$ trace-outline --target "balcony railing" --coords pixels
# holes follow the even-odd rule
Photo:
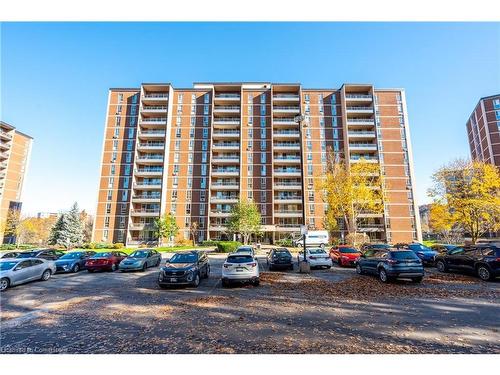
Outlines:
[[[230,111],[238,111],[240,110],[240,106],[215,106],[214,109],[214,111],[219,111],[217,110],[225,111],[229,110]]]
[[[240,144],[237,142],[220,142],[218,143],[213,143],[213,147],[224,148],[234,148],[238,147],[239,149]]]
[[[372,97],[371,95],[361,94],[346,94],[346,98],[353,99],[371,99]]]
[[[273,106],[273,110],[282,111],[294,111],[298,112],[300,111],[300,107],[294,106]]]
[[[167,120],[167,118],[143,118],[142,120],[141,118],[141,123],[165,123]]]
[[[140,109],[143,111],[152,111],[167,110],[167,106],[144,106]]]
[[[138,145],[139,147],[158,148],[163,148],[165,147],[165,143],[150,143],[146,142],[144,143],[139,143]]]
[[[213,135],[215,136],[220,135],[234,135],[239,136],[240,134],[241,133],[237,130],[220,130],[218,131],[214,131]]]
[[[297,124],[297,123],[294,118],[274,118],[273,121],[275,123],[292,123]]]
[[[163,168],[139,168],[134,171],[136,172],[142,173],[149,172],[163,172]]]
[[[275,172],[280,173],[300,173],[300,169],[296,168],[277,168],[276,167]]]
[[[364,118],[348,118],[347,120],[348,124],[349,122],[354,123],[361,123],[366,122],[373,123],[374,121],[374,119]]]
[[[277,147],[285,147],[300,148],[300,143],[296,142],[275,142],[274,145],[275,149]]]
[[[375,136],[375,132],[373,131],[349,131],[348,134],[350,136],[361,136],[366,135]]]
[[[223,123],[238,123],[240,122],[240,118],[236,117],[215,117],[214,120],[214,122]]]
[[[168,98],[168,94],[164,93],[148,93],[150,94],[145,94],[144,93],[143,98],[148,98],[146,99],[153,98],[151,99],[159,98],[166,99]]]
[[[277,99],[299,99],[299,95],[293,94],[276,94],[272,96],[274,97],[272,98]]]
[[[275,131],[274,130],[273,135],[277,136],[282,135],[289,135],[298,136],[300,133],[298,131],[292,130],[286,131],[288,130],[283,130],[281,131]]]
[[[372,107],[354,106],[350,106],[345,108],[348,110],[353,111],[373,111],[373,109]]]
[[[217,99],[240,99],[240,95],[238,94],[216,94],[215,97]]]
[[[134,195],[133,194],[132,199],[161,199],[161,195],[143,194],[139,194],[138,195]]]

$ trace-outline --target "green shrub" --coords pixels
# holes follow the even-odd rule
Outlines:
[[[22,250],[27,250],[32,249],[37,247],[33,245],[18,245],[17,248],[15,244],[3,244],[1,245],[0,246],[0,250],[13,250],[17,249]]]
[[[277,246],[290,247],[292,247],[293,246],[292,241],[292,239],[280,239],[282,240],[277,240],[276,243]]]
[[[122,249],[126,246],[122,243],[115,243],[112,248],[115,249]]]
[[[243,244],[237,241],[218,241],[217,244],[217,251],[219,252],[226,253],[230,253],[236,251],[236,249]]]
[[[201,246],[217,246],[217,245],[219,241],[210,240],[206,240],[201,243]]]

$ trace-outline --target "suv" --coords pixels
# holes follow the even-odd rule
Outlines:
[[[158,277],[158,285],[163,288],[164,288],[170,285],[190,285],[195,287],[199,286],[201,278],[208,278],[210,273],[210,265],[206,253],[199,251],[189,251],[191,252],[176,253],[169,259],[166,262],[165,266],[160,269]]]
[[[51,249],[40,249],[36,250],[20,252],[17,257],[18,258],[40,258],[54,261],[58,259],[65,254],[66,254],[64,251]]]
[[[413,251],[393,248],[385,249],[380,248],[378,249],[370,249],[363,253],[356,263],[356,273],[361,274],[369,273],[377,275],[382,282],[388,282],[395,278],[410,278],[415,282],[421,282],[424,275],[424,269],[421,261]]]
[[[418,242],[406,244],[397,244],[393,246],[401,249],[408,249],[413,251],[421,260],[424,265],[434,265],[435,257],[437,256],[438,252]]]
[[[436,256],[436,267],[441,272],[446,272],[449,270],[455,270],[467,273],[475,273],[481,279],[486,281],[491,280],[500,275],[500,247],[489,244],[476,244],[478,245],[467,247],[460,247],[450,250],[445,254]]]

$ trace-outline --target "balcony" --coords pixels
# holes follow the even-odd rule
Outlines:
[[[274,190],[283,190],[287,191],[294,190],[301,190],[302,188],[302,186],[300,182],[294,183],[276,182],[275,180],[274,186]]]
[[[168,101],[168,94],[166,93],[147,93],[143,95],[142,94],[141,100],[145,102],[158,101],[159,101],[163,102]]]
[[[277,177],[300,177],[301,175],[301,170],[298,168],[276,168],[274,171],[274,176]]]
[[[363,160],[368,163],[378,163],[378,158],[376,157],[358,156],[356,155],[351,155],[350,160],[351,163],[361,162],[359,161]]]
[[[7,140],[7,141],[12,139],[12,134],[10,134],[4,131],[0,131],[0,139]]]
[[[166,106],[141,106],[141,112],[146,113],[159,113],[166,112],[168,107]]]
[[[364,118],[347,118],[347,125],[356,126],[367,126],[365,125],[375,126],[375,123],[374,119]]]
[[[136,163],[147,164],[163,164],[164,159],[162,155],[160,156],[153,155],[149,156],[141,155],[143,156],[138,156],[136,160]]]
[[[288,113],[299,114],[300,112],[300,107],[298,106],[273,106],[273,113]]]
[[[129,230],[135,231],[150,230],[154,230],[155,228],[156,227],[152,224],[142,223],[130,223],[129,226]]]
[[[347,113],[360,114],[372,114],[373,112],[373,107],[355,106],[347,106],[346,109]]]
[[[239,169],[237,168],[215,168],[213,169],[212,170],[212,177],[230,177],[228,176],[235,177],[239,177]]]
[[[223,224],[219,224],[211,223],[209,227],[209,230],[212,231],[225,231],[227,230],[227,226]]]
[[[275,224],[276,230],[276,231],[283,232],[300,232],[301,230],[301,224]]]
[[[140,143],[137,145],[137,149],[140,150],[163,150],[165,146],[165,143],[161,142],[155,142],[157,143],[151,142],[147,142],[143,143]]]
[[[353,102],[372,102],[372,95],[366,94],[347,94],[345,95],[346,101]]]
[[[302,211],[300,210],[274,210],[274,216],[277,217],[287,218],[288,217],[302,217]]]
[[[133,195],[132,198],[132,202],[137,203],[156,203],[161,201],[161,196],[159,195],[144,194],[141,194],[137,195]]]
[[[371,143],[349,143],[349,149],[355,151],[359,150],[360,151],[377,151],[377,144]]]
[[[284,118],[273,118],[273,125],[278,125],[276,126],[285,125],[293,125],[298,126],[298,124],[295,120],[294,118],[288,118],[282,117]]]
[[[369,139],[375,138],[376,133],[374,132],[376,131],[348,131],[348,134],[349,138]]]
[[[157,130],[141,130],[140,132],[139,130],[138,137],[140,139],[164,139],[166,135],[166,133],[165,131]]]
[[[238,150],[240,149],[240,145],[239,142],[214,142],[212,146],[212,149],[215,150]]]
[[[300,164],[301,161],[300,156],[275,156],[274,159],[275,164]]]
[[[278,139],[282,139],[299,138],[299,134],[300,135],[299,131],[293,130],[282,130],[280,131],[274,131],[273,133],[273,137]]]
[[[8,159],[9,157],[9,156],[8,152],[0,152],[0,160],[4,159]]]
[[[153,176],[162,176],[163,172],[163,168],[137,168],[139,169],[135,169],[134,174],[136,176],[146,177]]]
[[[236,195],[222,195],[216,196],[218,195],[214,196],[211,196],[210,201],[210,203],[223,203],[227,204],[232,203],[238,203],[239,201],[239,197]]]
[[[239,183],[236,181],[232,182],[223,182],[225,183],[217,182],[212,182],[211,185],[211,189],[214,190],[239,190]]]
[[[364,224],[358,224],[357,227],[358,231],[361,232],[381,232],[385,231],[385,227],[384,224],[368,224],[362,223]]]
[[[274,199],[274,203],[281,204],[302,204],[302,197],[298,195],[294,196],[276,196]]]
[[[366,211],[367,212],[362,212],[358,214],[358,218],[383,218],[383,213],[377,213]]]
[[[140,124],[147,125],[166,125],[167,121],[167,118],[156,118],[150,117],[152,118],[143,118],[140,120]]]
[[[300,100],[300,99],[299,95],[295,94],[277,94],[273,95],[273,101],[296,102]]]
[[[230,102],[240,101],[240,94],[238,93],[228,93],[224,94],[215,94],[215,101],[232,101]]]
[[[273,145],[273,149],[276,150],[291,150],[300,151],[300,143],[298,142],[275,142]]]
[[[10,145],[9,143],[0,141],[0,150],[6,150],[10,149]]]
[[[213,139],[217,139],[236,138],[240,139],[240,131],[238,130],[217,130],[213,132]]]
[[[138,182],[133,184],[134,189],[145,190],[152,190],[161,189],[162,186],[161,181],[157,181],[159,182]]]
[[[214,109],[214,113],[240,113],[240,106],[233,106],[227,105],[229,106],[215,106]]]
[[[240,162],[240,157],[237,153],[236,155],[225,155],[221,156],[213,155],[212,160],[213,164],[239,164]]]
[[[153,208],[151,209],[132,209],[131,212],[131,216],[142,217],[156,217],[160,215],[160,209],[158,208]]]
[[[211,217],[227,217],[231,216],[231,211],[211,211],[210,214]]]
[[[221,118],[214,117],[213,121],[214,125],[240,125],[240,118],[233,117],[229,117],[223,118],[225,117],[219,117]]]

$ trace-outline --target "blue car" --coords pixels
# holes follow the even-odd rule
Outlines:
[[[434,265],[435,261],[435,258],[438,254],[438,252],[434,250],[419,243],[412,243],[407,245],[407,247],[415,253],[421,260],[424,265]]]
[[[71,272],[75,273],[85,268],[85,264],[86,260],[97,253],[94,251],[72,251],[74,252],[69,252],[64,255],[55,261],[56,267],[56,272]]]

